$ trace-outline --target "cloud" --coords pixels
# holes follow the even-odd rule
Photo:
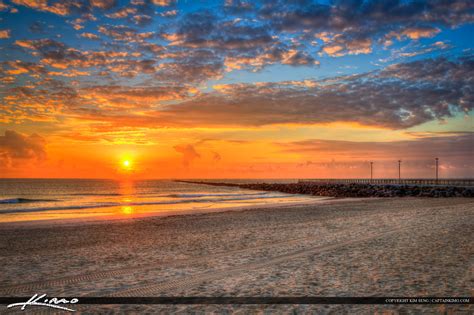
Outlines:
[[[212,159],[213,157],[213,161],[217,162],[221,160],[222,158],[220,154],[216,152],[212,152],[213,156]]]
[[[95,67],[104,69],[111,73],[116,73],[121,76],[128,77],[133,77],[140,73],[155,73],[154,62],[156,61],[149,59],[138,60],[137,57],[142,55],[131,52],[114,50],[100,51],[82,51],[67,46],[63,43],[54,40],[46,39],[41,40],[16,40],[15,44],[30,51],[33,55],[42,57],[41,63],[58,69],[85,68]],[[94,34],[87,33],[83,35],[94,40]]]
[[[405,29],[399,33],[393,32],[388,35],[388,37],[395,37],[399,39],[403,38],[404,36],[409,38],[412,39],[417,40],[421,38],[428,38],[433,37],[441,31],[439,28],[433,27],[410,27]]]
[[[458,133],[445,134],[433,133],[417,136],[412,140],[408,140],[388,142],[359,142],[347,141],[325,140],[316,139],[292,142],[293,143],[277,143],[284,152],[297,152],[312,155],[318,153],[326,157],[332,155],[339,158],[348,160],[353,159],[365,160],[369,159],[388,160],[398,160],[399,158],[412,159],[433,159],[438,156],[461,158],[468,159],[468,157],[474,153],[474,148],[472,144],[474,140],[474,133],[468,132]]]
[[[168,12],[175,8],[157,8],[149,1],[134,0],[127,6],[115,7],[115,1],[35,1],[15,0],[19,4],[41,9],[64,8],[76,15],[67,21],[89,30],[76,32],[80,41],[62,41],[61,36],[34,40],[29,37],[14,39],[15,59],[1,64],[0,78],[5,90],[5,106],[1,108],[2,121],[17,122],[24,120],[54,121],[70,115],[114,125],[129,124],[135,126],[260,126],[272,124],[313,124],[350,121],[364,125],[398,129],[415,126],[428,121],[449,117],[460,112],[469,112],[472,108],[472,57],[427,59],[411,63],[396,64],[374,72],[329,79],[229,85],[214,91],[206,90],[206,82],[227,78],[225,73],[236,70],[259,71],[270,65],[286,65],[296,67],[319,67],[318,55],[335,57],[370,53],[376,45],[382,45],[389,41],[407,41],[406,50],[402,49],[382,62],[417,56],[449,47],[449,43],[433,40],[426,44],[418,39],[433,37],[446,28],[471,22],[474,5],[460,1],[336,1],[318,5],[311,1],[278,1],[259,3],[244,1],[226,1],[223,6],[193,11],[181,10],[174,19],[161,18],[159,11]],[[145,31],[132,23],[142,24],[152,9],[162,24],[150,31]],[[96,19],[91,8],[109,9]],[[90,31],[92,26],[84,22],[96,20],[97,31]],[[111,18],[123,19],[120,23],[106,24]],[[157,5],[173,5],[173,1],[163,1]],[[89,42],[85,39],[97,39],[100,35],[101,42]]]
[[[223,85],[215,92],[203,94],[188,101],[168,107],[159,113],[161,118],[180,124],[186,124],[190,122],[195,125],[239,125],[256,126],[287,123],[308,124],[338,122],[356,122],[363,125],[397,129],[412,127],[428,121],[450,117],[458,112],[468,112],[474,108],[474,93],[469,83],[474,79],[474,58],[470,56],[456,60],[450,60],[443,58],[424,60],[394,65],[376,72],[325,80],[307,82],[303,84],[292,82]]]
[[[10,38],[11,34],[11,31],[7,29],[8,30],[0,30],[0,39],[6,39]]]
[[[12,0],[12,3],[24,6],[41,11],[52,13],[63,16],[71,14],[72,9],[80,5],[80,1],[67,1],[63,0],[54,2],[50,5],[47,0]]]
[[[175,3],[177,1],[173,0],[152,0],[152,3],[158,6],[169,6]]]
[[[331,56],[341,56],[349,54],[366,54],[372,52],[373,44],[383,40],[387,46],[391,44],[393,38],[400,40],[407,38],[413,40],[434,36],[441,31],[436,25],[442,25],[451,27],[474,21],[474,4],[462,0],[446,1],[433,0],[403,1],[399,0],[389,1],[359,1],[343,0],[330,2],[329,4],[315,3],[311,1],[274,1],[266,3],[258,12],[260,18],[269,22],[272,28],[278,32],[327,34],[323,39],[322,51]]]
[[[78,30],[84,29],[84,22],[98,19],[91,13],[94,8],[111,10],[104,14],[107,18],[122,19],[122,24],[103,24],[103,17],[97,27],[98,33],[94,31],[77,33],[81,38],[96,39],[101,35],[102,51],[97,50],[86,51],[74,44],[67,45],[56,38],[34,40],[28,39],[16,39],[15,44],[30,51],[32,57],[42,57],[41,63],[59,69],[72,69],[83,72],[85,68],[98,67],[96,72],[90,72],[92,77],[97,74],[111,78],[140,78],[166,83],[197,84],[222,78],[228,72],[236,70],[260,71],[268,66],[280,64],[292,66],[319,67],[318,55],[336,57],[371,53],[376,45],[388,45],[396,40],[415,42],[422,38],[435,36],[445,27],[451,27],[473,21],[472,11],[474,6],[458,0],[448,2],[440,1],[337,1],[326,4],[316,4],[311,1],[278,1],[255,4],[245,1],[226,1],[223,6],[188,12],[167,9],[159,15],[176,14],[173,19],[161,19],[159,27],[151,31],[143,31],[138,27],[153,21],[151,11],[156,10],[152,2],[135,0],[128,5],[116,6],[116,1],[38,1],[15,0],[31,7],[47,10],[51,7],[66,8],[69,13],[81,15],[69,22]],[[439,48],[433,47],[414,51],[399,52],[398,58],[411,57],[432,52]],[[172,5],[175,1],[158,1],[157,5]]]
[[[458,133],[429,133],[422,135],[416,135],[413,140],[408,140],[388,142],[360,142],[312,139],[287,143],[276,143],[284,153],[294,153],[312,160],[297,165],[298,168],[309,168],[318,176],[323,176],[331,177],[335,176],[350,177],[368,177],[369,171],[369,161],[374,161],[374,168],[375,176],[380,177],[396,178],[398,174],[398,160],[402,159],[402,177],[426,178],[434,175],[434,158],[438,157],[440,161],[440,171],[442,177],[457,177],[468,178],[474,176],[474,168],[471,162],[474,151],[474,133],[466,132]]]
[[[264,24],[258,23],[253,24],[247,23],[240,19],[227,20],[221,18],[212,11],[203,11],[190,13],[181,18],[177,23],[176,31],[163,33],[162,37],[170,42],[168,46],[177,49],[185,50],[191,53],[195,51],[207,51],[207,55],[213,55],[214,64],[219,67],[214,70],[220,74],[225,70],[242,69],[259,70],[268,65],[279,63],[295,66],[305,65],[310,66],[319,64],[312,55],[294,42],[288,43],[282,42],[279,37],[273,34],[271,28]],[[188,64],[186,58],[175,58],[175,64],[184,64],[186,68]]]
[[[102,25],[104,26],[99,26],[98,31],[118,41],[137,42],[143,42],[144,39],[148,39],[154,37],[154,32],[150,32],[140,33],[135,29],[124,25]]]
[[[3,2],[4,1],[0,1],[0,11],[6,11],[10,9],[11,7]]]
[[[170,11],[166,11],[160,14],[161,16],[168,17],[173,17],[177,15],[178,13],[178,11],[176,10],[168,10]]]
[[[36,21],[32,23],[31,23],[29,27],[28,28],[31,32],[39,34],[44,34],[46,30],[48,27],[46,23],[42,21]]]
[[[5,72],[5,73],[9,75],[16,75],[28,73],[32,75],[40,75],[46,73],[46,71],[44,67],[35,63],[17,60],[15,61],[8,61],[1,63],[6,67]]]
[[[239,0],[226,0],[224,6],[224,11],[233,14],[241,14],[248,13],[255,9],[254,5],[251,2]]]
[[[95,40],[99,39],[99,36],[95,34],[91,33],[86,33],[88,32],[84,33],[83,33],[80,35],[81,37]]]
[[[429,53],[440,52],[452,48],[451,45],[442,41],[438,41],[427,45],[421,45],[418,43],[414,45],[410,44],[402,47],[399,49],[391,49],[390,56],[386,58],[380,59],[378,61],[383,63],[392,62],[396,60],[414,57],[417,56]]]
[[[102,9],[109,9],[115,7],[116,3],[116,1],[114,0],[89,0],[92,7],[94,7]]]
[[[257,26],[247,25],[240,25],[235,23],[222,21],[213,13],[206,11],[189,13],[181,20],[176,33],[177,41],[178,45],[197,48],[198,47],[212,47],[217,49],[234,50],[250,50],[257,49],[274,41],[266,28]]]
[[[102,109],[106,107],[137,108],[141,110],[155,106],[161,101],[185,99],[190,96],[190,93],[194,92],[194,88],[176,85],[177,86],[155,86],[151,87],[143,86],[129,87],[108,85],[110,86],[97,86],[81,89],[80,94],[85,97],[97,106]]]
[[[45,81],[43,89],[22,87],[8,89],[7,104],[15,105],[16,112],[3,112],[5,119],[16,121],[23,119],[43,120],[55,113],[61,113],[91,121],[98,121],[118,127],[127,126],[157,128],[161,127],[232,126],[259,126],[277,124],[321,124],[337,122],[354,122],[361,125],[395,129],[403,129],[434,120],[441,120],[462,112],[467,113],[474,109],[474,94],[470,83],[474,78],[474,57],[468,55],[457,59],[437,58],[397,64],[369,73],[318,80],[314,80],[218,85],[214,87],[214,92],[201,93],[191,85],[184,85],[177,83],[160,83],[133,86],[123,85],[90,85],[86,87],[74,87],[52,80]],[[44,77],[45,66],[23,62],[8,62],[3,64],[6,81],[10,74],[33,74]],[[161,74],[168,72],[168,80],[180,75],[196,77],[199,65],[191,62],[186,74],[184,68],[175,68],[175,73],[170,72],[170,67],[165,68]],[[161,72],[152,63],[140,65],[136,71],[143,73],[149,71],[158,76]],[[94,54],[81,61],[85,65],[102,60],[110,60],[110,56]],[[116,63],[107,66],[114,71],[130,71],[131,64]],[[112,67],[124,65],[123,70]],[[53,71],[49,74],[62,75]],[[78,71],[78,75],[88,73]],[[172,104],[165,103],[173,100]]]
[[[324,45],[321,50],[328,55],[334,57],[338,57],[346,55],[350,55],[367,54],[372,52],[372,40],[369,38],[359,38],[361,39],[353,38],[348,38],[338,35],[333,37],[333,39],[330,44]]]
[[[13,162],[19,160],[30,160],[32,159],[40,161],[46,159],[45,140],[41,136],[34,134],[27,136],[12,130],[6,130],[3,136],[0,135],[0,159],[6,166],[12,165]]]
[[[133,15],[137,13],[137,8],[133,7],[123,7],[112,13],[106,14],[107,17],[115,19],[119,19],[128,17],[129,15]]]
[[[185,167],[187,167],[191,164],[194,159],[200,158],[200,154],[196,151],[193,145],[189,144],[184,144],[180,145],[174,146],[174,149],[178,152],[182,154],[182,162]]]
[[[14,44],[23,48],[33,50],[37,50],[43,54],[43,56],[47,56],[48,52],[53,52],[57,54],[63,54],[66,49],[66,45],[60,42],[50,39],[40,39],[38,40],[16,40]]]
[[[131,19],[136,25],[143,26],[150,24],[152,21],[153,20],[151,16],[143,14],[144,15],[134,15]]]

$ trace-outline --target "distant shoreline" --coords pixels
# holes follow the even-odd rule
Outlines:
[[[448,186],[418,185],[373,184],[361,183],[335,183],[313,182],[308,181],[295,183],[247,183],[243,184],[219,182],[177,180],[177,182],[218,186],[237,187],[247,189],[269,191],[275,191],[293,194],[306,194],[318,196],[333,197],[349,197],[353,198],[380,197],[425,197],[436,198],[459,197],[474,198],[474,187]]]

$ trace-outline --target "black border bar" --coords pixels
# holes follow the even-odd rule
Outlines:
[[[82,297],[78,297],[54,297],[58,299],[65,299],[69,301],[75,298],[79,301],[73,304],[59,304],[66,306],[72,306],[76,304],[163,304],[168,305],[185,304],[189,305],[194,304],[209,305],[218,304],[222,305],[227,304],[239,305],[254,304],[385,304],[385,305],[398,304],[473,304],[474,297],[313,297],[309,296],[305,297]],[[0,304],[9,304],[25,302],[32,298],[30,297],[0,297]]]

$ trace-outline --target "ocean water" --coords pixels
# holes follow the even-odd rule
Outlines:
[[[117,218],[137,217],[147,215],[169,215],[174,214],[213,211],[224,208],[285,203],[295,203],[313,201],[323,198],[304,195],[293,195],[275,192],[254,191],[231,187],[220,187],[163,180],[128,181],[72,179],[0,179],[0,222],[8,222],[65,219],[102,218],[112,219]]]

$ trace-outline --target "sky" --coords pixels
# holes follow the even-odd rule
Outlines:
[[[435,156],[440,160],[440,178],[474,178],[474,40],[474,2],[467,0],[368,1],[356,0],[326,1],[286,1],[60,0],[0,0],[0,177],[143,178],[364,178],[370,177],[370,162],[374,163],[374,178],[398,178],[398,160],[402,160],[401,175],[405,178],[432,178],[435,174]]]

